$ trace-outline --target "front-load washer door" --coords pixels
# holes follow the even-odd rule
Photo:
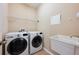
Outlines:
[[[11,55],[18,55],[24,52],[27,47],[27,41],[23,38],[17,38],[13,40],[8,44],[7,48],[7,52]]]
[[[32,45],[34,48],[38,48],[42,43],[42,39],[40,35],[39,37],[38,35],[34,37],[32,41]]]

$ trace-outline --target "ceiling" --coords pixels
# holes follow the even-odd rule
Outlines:
[[[25,4],[33,8],[37,9],[41,4],[42,3],[27,3]]]

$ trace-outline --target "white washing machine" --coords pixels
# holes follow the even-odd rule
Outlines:
[[[29,51],[28,46],[29,46],[28,43],[28,38],[29,36],[27,32],[11,32],[13,33],[9,33],[5,35],[5,39],[7,43],[5,45],[5,55],[28,55],[29,53],[28,49]]]
[[[41,32],[29,32],[30,34],[30,54],[32,54],[42,49],[43,47],[43,33]]]

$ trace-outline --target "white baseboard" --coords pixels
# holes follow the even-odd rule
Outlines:
[[[55,55],[47,49],[45,48],[43,48],[45,51],[51,55]]]

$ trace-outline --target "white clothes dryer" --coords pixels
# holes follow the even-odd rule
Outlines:
[[[43,33],[41,32],[29,32],[30,36],[30,54],[34,54],[36,52],[42,49],[43,47]]]

